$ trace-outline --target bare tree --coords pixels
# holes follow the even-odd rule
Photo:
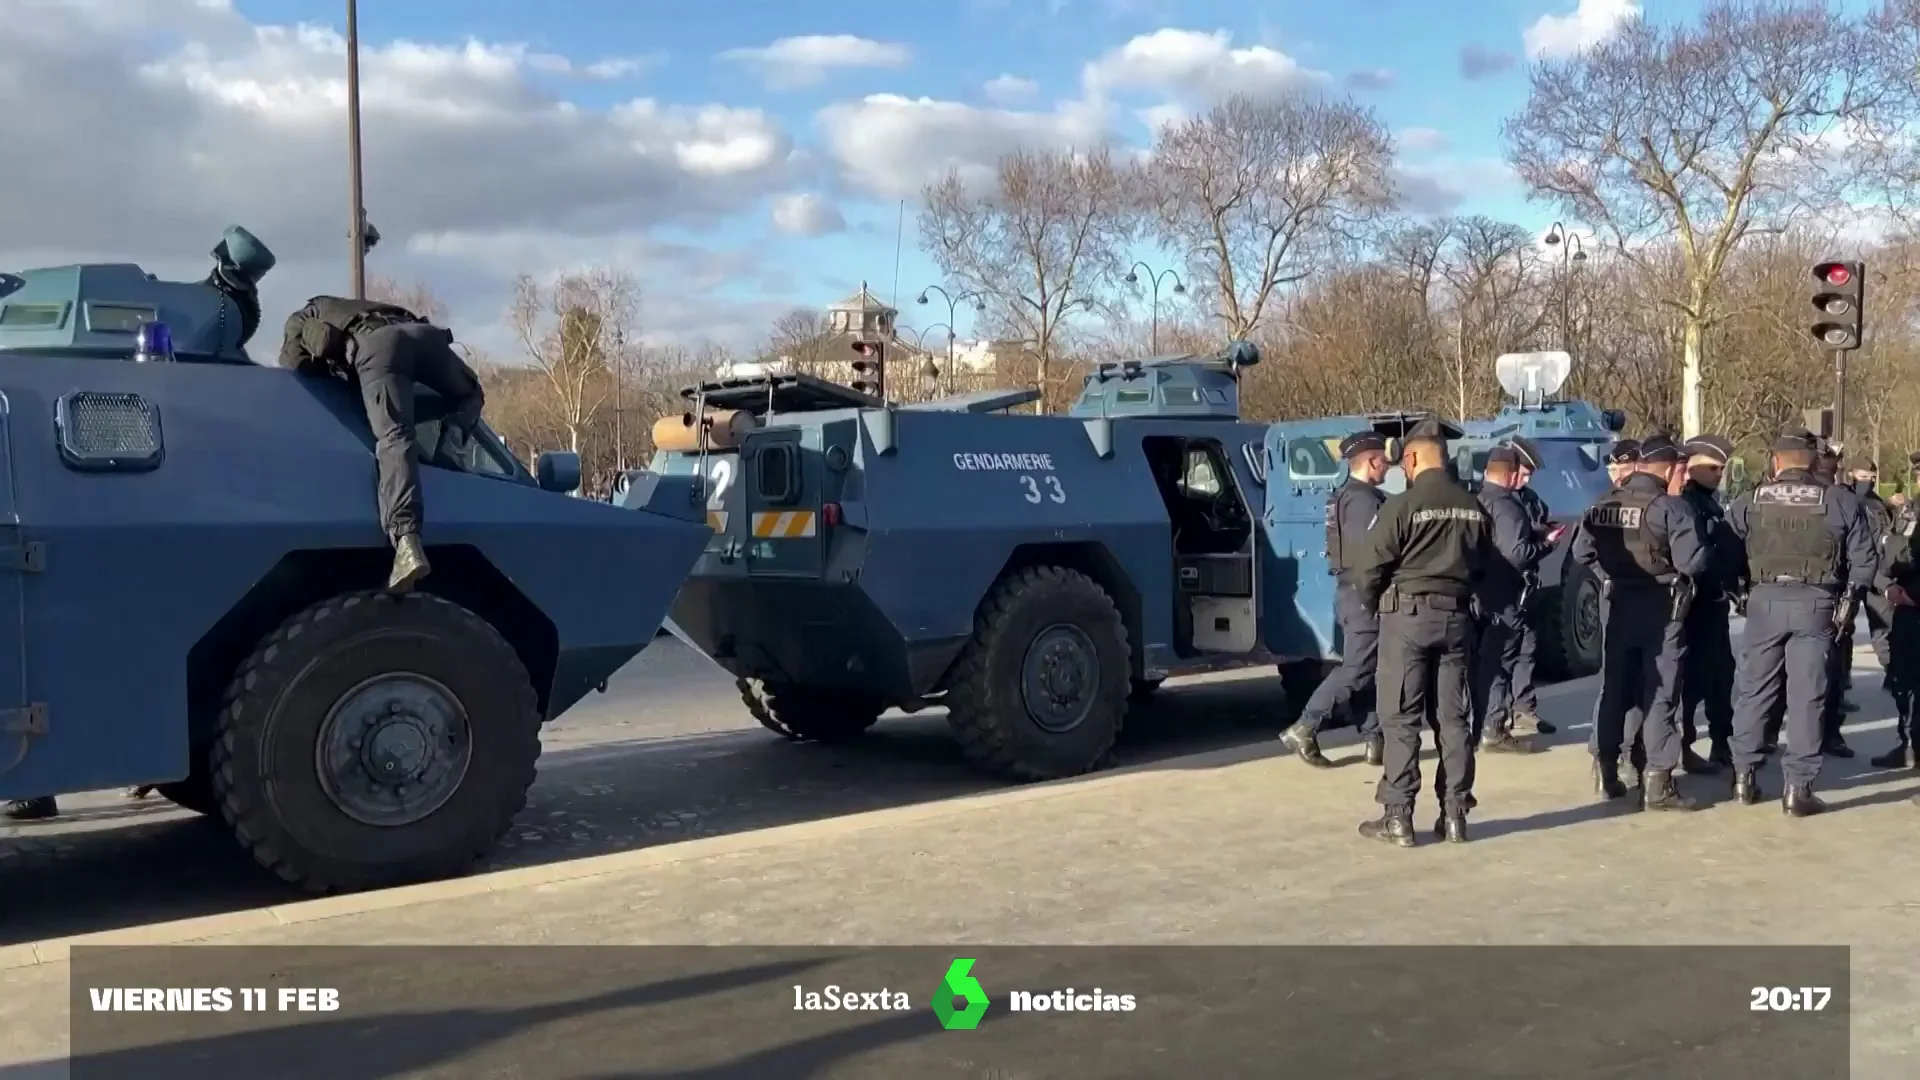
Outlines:
[[[640,298],[638,282],[626,272],[603,268],[563,276],[551,286],[543,286],[527,274],[517,280],[509,318],[527,356],[543,375],[543,404],[567,439],[568,448],[578,454],[613,386],[615,353],[624,351],[626,341],[635,340]]]
[[[794,308],[775,320],[764,348],[763,362],[775,362],[784,358],[790,361],[794,372],[830,378],[836,369],[833,365],[843,366],[851,356],[843,338],[834,338],[829,320],[823,312],[805,308]],[[830,347],[835,344],[841,345],[837,350]]]
[[[1355,103],[1298,97],[1270,100],[1236,95],[1202,115],[1160,130],[1147,171],[1146,194],[1158,238],[1170,249],[1183,253],[1189,272],[1215,299],[1229,337],[1250,337],[1278,288],[1305,277],[1308,265],[1337,243],[1358,241],[1362,230],[1394,208],[1393,143],[1385,127],[1371,109]]]
[[[1829,174],[1825,140],[1873,103],[1873,54],[1860,23],[1821,4],[1717,0],[1695,25],[1663,26],[1635,19],[1607,41],[1573,58],[1545,62],[1533,68],[1527,107],[1503,126],[1510,158],[1534,196],[1599,229],[1602,238],[1631,260],[1644,261],[1648,247],[1670,239],[1679,252],[1684,282],[1679,294],[1660,297],[1681,314],[1682,426],[1687,435],[1700,433],[1705,345],[1709,329],[1730,312],[1718,289],[1730,256],[1755,228],[1777,228],[1810,203],[1839,195],[1844,183]]]
[[[1045,392],[1051,388],[1052,364],[1062,330],[1071,314],[1091,308],[1098,283],[1119,278],[1134,223],[1128,199],[1128,177],[1105,150],[1087,154],[1022,152],[1002,158],[990,190],[972,191],[955,170],[926,189],[919,219],[922,246],[947,279],[990,299],[989,317],[1032,352],[1037,386]]]

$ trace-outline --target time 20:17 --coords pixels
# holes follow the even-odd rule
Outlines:
[[[1814,1012],[1823,1011],[1828,1005],[1832,996],[1832,988],[1814,987],[1759,986],[1750,990],[1750,1011],[1795,1011]]]

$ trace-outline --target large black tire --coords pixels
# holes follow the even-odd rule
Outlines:
[[[1542,590],[1536,602],[1535,621],[1539,636],[1536,664],[1541,677],[1556,680],[1574,679],[1597,673],[1602,664],[1600,591],[1598,582],[1586,568],[1569,560],[1560,586]]]
[[[1125,722],[1131,688],[1131,653],[1124,621],[1109,595],[1088,577],[1067,568],[1044,566],[1020,570],[999,581],[976,614],[974,634],[956,661],[946,698],[950,723],[967,760],[995,776],[1022,782],[1058,779],[1087,773],[1105,764]],[[1049,729],[1036,717],[1027,695],[1030,688],[1025,673],[1030,650],[1044,638],[1059,667],[1069,668],[1062,710],[1079,714]]]
[[[244,847],[281,878],[311,892],[353,891],[457,875],[491,851],[511,827],[535,778],[542,718],[535,689],[517,654],[491,625],[466,609],[432,595],[355,592],[323,601],[295,615],[261,642],[229,685],[213,751],[212,787],[222,814]],[[343,741],[332,715],[356,703],[366,731],[395,734],[384,748],[393,756],[409,745],[441,769],[437,777],[413,771],[403,783],[375,784],[367,757],[329,763],[322,752],[349,747],[363,755],[362,740]],[[352,780],[354,797],[365,803],[377,787],[402,800],[409,784],[439,787],[438,805],[408,820],[404,809],[382,824],[351,815],[339,781]],[[402,693],[421,695],[447,711],[437,718],[400,706]],[[389,755],[378,768],[416,768]],[[365,695],[392,695],[384,708],[373,707]],[[375,679],[409,679],[375,687]]]
[[[884,703],[875,697],[852,690],[781,685],[770,686],[759,679],[738,678],[736,686],[745,705],[763,727],[791,741],[811,741],[827,744],[841,743],[857,738],[874,726],[885,709]]]

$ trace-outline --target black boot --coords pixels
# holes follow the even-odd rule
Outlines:
[[[1733,798],[1742,805],[1750,806],[1755,805],[1764,797],[1758,780],[1756,769],[1736,770],[1733,779],[1732,790]]]
[[[1789,786],[1785,791],[1782,802],[1783,812],[1789,816],[1797,818],[1810,817],[1827,811],[1828,805],[1816,796],[1808,784]]]
[[[1608,760],[1595,757],[1592,770],[1594,785],[1594,793],[1608,800],[1620,799],[1627,794],[1627,788],[1620,778],[1618,760]]]
[[[1530,710],[1522,710],[1514,714],[1512,728],[1513,734],[1524,736],[1534,734],[1548,735],[1557,732],[1557,726],[1545,720]]]
[[[1280,736],[1280,741],[1301,760],[1312,767],[1325,769],[1332,767],[1332,762],[1324,756],[1319,747],[1315,735],[1297,723],[1284,730]]]
[[[1724,768],[1733,769],[1733,759],[1729,740],[1723,739],[1712,739],[1708,760]]]
[[[1855,752],[1845,741],[1842,735],[1836,732],[1825,740],[1822,747],[1822,755],[1844,759],[1850,759],[1856,756]]]
[[[1451,843],[1468,843],[1467,825],[1467,814],[1465,810],[1444,810],[1435,823],[1434,830],[1435,837]]]
[[[403,593],[411,591],[419,581],[430,573],[431,568],[418,535],[407,535],[397,538],[394,543],[395,553],[388,588],[392,593]]]
[[[1364,759],[1367,766],[1374,767],[1381,767],[1384,762],[1384,736],[1378,732],[1366,738],[1365,743]]]
[[[1386,809],[1380,818],[1362,823],[1358,830],[1361,836],[1403,848],[1413,848],[1417,841],[1411,818],[1411,811],[1407,809]]]
[[[1682,749],[1682,768],[1690,775],[1708,776],[1718,774],[1719,766],[1707,758],[1703,758],[1689,746]]]
[[[1514,754],[1522,755],[1536,753],[1536,748],[1530,741],[1516,737],[1507,731],[1489,730],[1483,734],[1479,750],[1483,753]]]
[[[10,801],[0,815],[9,820],[22,822],[46,820],[59,816],[57,799],[51,796]]]
[[[1667,811],[1686,812],[1700,809],[1700,803],[1678,792],[1671,770],[1649,769],[1644,776],[1642,788],[1643,795],[1642,808],[1647,811]]]
[[[1903,733],[1893,749],[1886,753],[1869,758],[1869,762],[1873,767],[1885,769],[1911,769],[1920,768],[1920,756],[1916,755],[1915,750]]]

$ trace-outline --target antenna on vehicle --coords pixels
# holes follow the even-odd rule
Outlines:
[[[1571,355],[1563,350],[1503,354],[1495,360],[1495,375],[1504,391],[1514,399],[1519,409],[1542,408],[1565,384],[1571,373],[1573,363]]]
[[[708,487],[711,482],[707,462],[710,446],[710,429],[707,422],[705,401],[706,393],[705,387],[701,386],[696,392],[693,412],[688,415],[687,420],[695,429],[698,450],[696,464],[698,483],[693,487],[696,494],[696,505],[704,505],[711,496]]]

